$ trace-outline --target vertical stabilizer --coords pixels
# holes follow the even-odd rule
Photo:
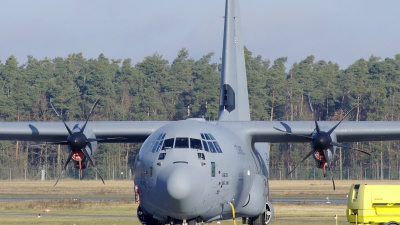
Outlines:
[[[244,47],[242,41],[239,6],[238,0],[226,0],[224,37],[222,63],[222,67],[220,88],[219,121],[250,121],[250,116],[248,94],[247,81],[244,54]]]

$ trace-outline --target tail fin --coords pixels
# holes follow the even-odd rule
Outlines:
[[[239,6],[238,0],[226,0],[225,18],[224,39],[223,47],[222,68],[220,88],[220,100],[218,121],[249,121],[250,117],[247,82],[244,53],[244,47],[242,43],[242,39]]]

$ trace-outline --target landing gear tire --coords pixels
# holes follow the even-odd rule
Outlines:
[[[158,225],[159,223],[159,221],[155,219],[151,216],[145,216],[146,221],[146,225]]]
[[[265,212],[255,217],[252,217],[250,223],[250,225],[266,225],[265,216]]]
[[[178,220],[174,219],[172,222],[172,225],[182,225],[183,223],[183,221],[182,220]]]
[[[188,225],[196,225],[197,223],[196,219],[191,219],[193,220],[189,220],[187,221]]]

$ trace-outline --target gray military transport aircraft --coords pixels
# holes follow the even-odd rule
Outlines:
[[[251,121],[250,116],[243,46],[242,41],[238,0],[226,0],[225,22],[220,90],[219,117],[217,121],[206,121],[202,119],[189,119],[181,121],[92,121],[65,122],[58,113],[52,101],[51,106],[63,122],[0,122],[0,140],[37,141],[67,145],[70,153],[63,169],[64,170],[71,159],[75,162],[75,166],[81,170],[89,163],[96,169],[91,158],[94,154],[98,143],[107,142],[144,142],[140,150],[134,166],[134,184],[141,199],[137,214],[141,223],[151,225],[167,223],[175,224],[207,222],[233,218],[236,211],[236,217],[242,217],[244,224],[268,224],[273,217],[273,207],[269,201],[268,168],[268,155],[267,142],[311,142],[311,150],[302,161],[312,155],[318,168],[328,169],[337,146],[346,147],[337,142],[383,141],[388,140],[400,140],[400,122],[387,122],[295,121]]]

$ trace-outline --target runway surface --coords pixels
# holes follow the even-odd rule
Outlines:
[[[31,197],[25,198],[27,197],[15,198],[17,197],[12,197],[10,198],[0,198],[0,202],[9,201],[7,202],[28,201],[48,201],[64,199],[69,200],[69,199],[73,200],[75,199],[83,201],[102,201],[100,200],[107,201],[132,201],[135,199],[133,198],[116,198],[112,197],[100,198],[76,198],[72,197],[62,198],[57,197],[51,198],[44,198],[36,197],[38,198]],[[320,199],[314,198],[271,198],[271,202],[275,202],[296,203],[300,203],[304,202],[309,203],[324,203],[343,204],[347,204],[347,200],[346,198],[338,199],[329,199],[329,200],[321,198]]]
[[[133,216],[114,215],[101,215],[95,214],[97,215],[83,214],[76,214],[72,215],[66,214],[56,214],[49,212],[50,213],[43,212],[42,214],[41,212],[41,216],[51,217],[55,217],[70,218],[68,217],[75,218],[79,217],[82,218],[102,218],[106,219],[119,218],[130,218],[134,219],[138,217],[131,215]],[[37,213],[14,213],[4,212],[0,212],[0,217],[5,216],[10,216],[14,217],[18,216],[23,217],[36,217],[40,214]]]
[[[48,201],[64,199],[67,200],[72,200],[91,201],[102,201],[100,200],[109,201],[123,201],[121,200],[128,201],[132,201],[135,199],[133,198],[116,198],[112,197],[100,198],[84,198],[86,197],[81,198],[69,197],[64,198],[56,197],[49,198],[43,197],[20,197],[22,198],[16,197],[11,197],[9,198],[0,198],[0,202],[9,202],[28,201]]]
[[[347,204],[347,200],[346,198],[338,199],[318,199],[314,198],[310,199],[311,198],[271,198],[271,202],[277,202],[296,203],[323,203],[342,204]]]

